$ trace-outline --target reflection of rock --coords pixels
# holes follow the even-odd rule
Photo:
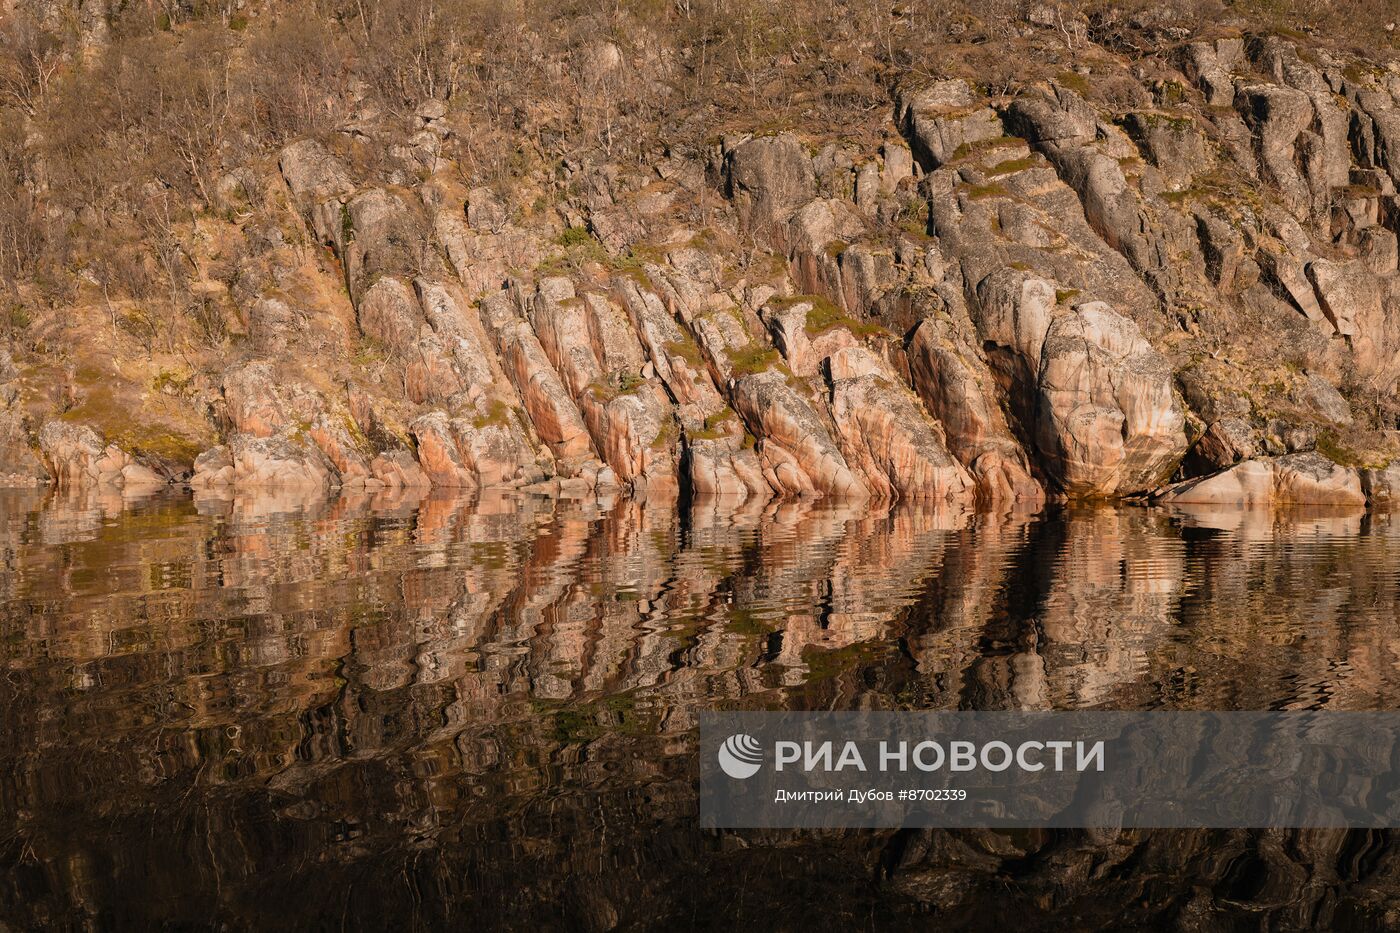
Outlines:
[[[1385,624],[1397,607],[1388,572],[1392,531],[1359,512],[1172,508],[1223,533],[1186,535],[1157,508],[1071,508],[1049,515],[972,516],[948,502],[876,507],[813,500],[727,505],[706,499],[686,514],[637,502],[554,501],[507,491],[468,498],[343,495],[287,490],[259,495],[209,491],[196,511],[167,497],[124,512],[120,494],[0,497],[0,541],[22,574],[0,568],[0,597],[18,621],[0,690],[0,762],[29,787],[21,835],[44,872],[102,857],[142,867],[123,880],[100,873],[78,896],[21,871],[16,893],[51,921],[122,909],[153,927],[210,909],[245,926],[310,925],[349,896],[358,920],[377,926],[415,908],[448,926],[447,899],[423,895],[440,870],[489,879],[474,890],[474,916],[507,927],[523,919],[546,926],[561,899],[522,893],[507,879],[527,874],[551,889],[573,891],[581,880],[606,892],[589,906],[602,920],[697,915],[713,891],[692,878],[696,858],[736,884],[761,867],[747,847],[716,855],[693,846],[695,697],[766,705],[877,708],[908,696],[931,708],[1027,709],[1158,705],[1355,708],[1390,701],[1399,690]],[[1143,906],[1135,893],[1148,879],[1240,859],[1267,858],[1292,883],[1306,865],[1334,865],[1364,833],[1139,832],[1115,835],[925,831],[786,841],[787,852],[846,864],[878,853],[886,866],[873,909],[865,886],[821,880],[822,920],[918,922],[935,902],[971,918],[996,903],[1025,912],[1044,896],[1076,928],[1084,914],[1054,897],[1103,899],[1106,886],[1134,904],[1127,917],[1180,915]],[[225,885],[187,901],[147,895],[191,869],[188,849],[167,844],[197,814],[222,830],[194,843],[224,869],[253,873],[283,862],[292,899],[271,904],[265,887]],[[345,826],[360,827],[352,864],[308,858]],[[1252,921],[1312,905],[1289,894],[1237,909]],[[159,639],[139,637],[130,620],[160,605]],[[1083,889],[1061,871],[1083,877],[1108,857],[1117,868]],[[537,796],[548,781],[550,820],[519,810]],[[152,721],[151,696],[166,696],[180,715]],[[228,764],[216,785],[198,781],[214,762]],[[603,833],[599,809],[626,817]],[[479,839],[512,838],[512,846],[478,846]],[[162,781],[149,781],[149,761],[160,760]],[[1383,859],[1375,883],[1392,884]],[[1329,896],[1354,897],[1345,882]]]

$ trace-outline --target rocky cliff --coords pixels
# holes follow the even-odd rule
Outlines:
[[[745,126],[689,109],[684,123],[654,121],[637,157],[609,160],[609,148],[547,130],[582,126],[583,114],[546,119],[548,100],[511,116],[515,168],[488,181],[469,104],[430,95],[405,112],[382,111],[347,90],[342,123],[220,168],[207,197],[170,221],[187,273],[185,317],[171,323],[83,267],[69,301],[42,307],[0,360],[4,472],[9,482],[142,488],[175,481],[215,495],[284,487],[319,495],[340,488],[511,486],[567,494],[619,489],[654,497],[1038,500],[1160,496],[1181,503],[1390,504],[1400,492],[1396,381],[1400,374],[1400,69],[1306,36],[1222,22],[1184,27],[1165,13],[1133,24],[1156,44],[1129,50],[1083,21],[1032,9],[1014,30],[1038,66],[993,86],[954,61],[937,70],[888,70],[883,105],[792,127]],[[647,42],[590,38],[548,63],[582,99],[607,98],[630,86],[675,87],[687,65]],[[31,141],[28,182],[36,205],[48,198],[42,146]],[[87,27],[96,58],[110,38]]]

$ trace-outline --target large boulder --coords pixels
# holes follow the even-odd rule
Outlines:
[[[959,79],[950,79],[904,90],[897,100],[897,117],[906,137],[910,140],[914,156],[930,169],[944,164],[977,143],[1000,137],[1005,131],[997,114],[988,106],[978,106],[976,94],[966,82]]]
[[[410,270],[437,270],[439,262],[429,243],[427,223],[408,194],[400,190],[380,187],[359,191],[341,207],[338,226],[329,233],[343,264],[347,288],[353,301],[359,302],[367,290],[383,274],[402,274]]]
[[[195,461],[195,471],[189,485],[198,490],[229,489],[274,489],[310,492],[326,492],[340,486],[339,477],[334,465],[314,444],[287,437],[261,437],[237,433],[226,444],[202,453]]]
[[[296,197],[306,199],[321,199],[347,193],[354,187],[348,171],[342,163],[328,152],[322,144],[314,140],[304,139],[292,143],[284,147],[279,154],[279,169],[288,186]]]
[[[235,432],[269,438],[284,428],[295,416],[285,397],[284,385],[274,374],[270,366],[264,362],[254,362],[228,370],[223,376],[223,393],[226,412]]]
[[[411,452],[405,449],[396,449],[379,453],[371,462],[371,472],[374,479],[382,486],[390,489],[409,488],[420,489],[430,487],[431,481]]]
[[[1181,49],[1182,69],[1187,75],[1196,81],[1205,96],[1207,105],[1211,107],[1228,107],[1233,103],[1235,95],[1235,84],[1232,72],[1244,62],[1244,42],[1238,38],[1225,38],[1210,42],[1193,42]]]
[[[1187,449],[1183,414],[1174,394],[1170,364],[1141,335],[1136,325],[1100,302],[1091,302],[1055,319],[1046,333],[1038,382],[1039,406],[1036,438],[1047,469],[1069,496],[1101,497],[1142,492],[1158,486],[1169,477]]]
[[[517,413],[498,405],[485,415],[451,418],[443,411],[431,411],[414,420],[409,427],[417,447],[419,464],[433,486],[474,489],[484,487],[529,485],[545,478],[548,461],[541,463],[541,455],[530,444],[517,425]]]
[[[1361,486],[1369,505],[1374,509],[1389,511],[1400,509],[1400,463],[1392,463],[1382,467],[1367,468],[1360,471]]]
[[[734,202],[742,223],[753,228],[765,228],[786,218],[794,209],[814,197],[816,184],[811,158],[802,143],[789,132],[778,135],[758,137],[736,146],[727,153],[725,162],[728,193]]]
[[[417,341],[424,322],[424,318],[413,290],[398,277],[382,276],[364,291],[357,306],[359,325],[362,333],[386,348],[401,354],[408,354]]]
[[[1360,475],[1356,470],[1336,464],[1315,451],[1272,458],[1248,460],[1220,473],[1176,485],[1161,495],[1162,501],[1195,505],[1238,506],[1298,505],[1309,506],[1364,506],[1367,500]]]
[[[419,417],[410,426],[416,446],[419,464],[433,487],[476,489],[479,485],[475,472],[464,462],[456,441],[449,418],[444,412],[434,411]]]
[[[1178,190],[1187,187],[1195,176],[1206,168],[1209,160],[1204,135],[1192,118],[1155,112],[1132,112],[1124,117],[1124,128],[1143,153],[1146,160],[1158,169],[1171,188]]]

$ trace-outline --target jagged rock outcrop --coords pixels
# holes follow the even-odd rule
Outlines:
[[[971,473],[984,497],[999,502],[1040,499],[1045,493],[1033,475],[1022,446],[1014,438],[1000,403],[993,375],[976,347],[946,319],[933,315],[920,322],[906,351],[913,385],[943,428],[947,447]]]
[[[750,334],[741,319],[726,311],[697,315],[686,309],[692,330],[687,330],[656,293],[628,277],[616,282],[632,325],[650,361],[643,367],[660,379],[675,406],[681,434],[683,474],[695,494],[733,499],[766,498],[772,493],[767,473],[760,461],[757,441],[746,435],[746,424],[724,400],[712,372],[728,387],[733,373],[728,350],[751,346]]]
[[[649,495],[678,493],[678,448],[674,438],[672,407],[658,378],[641,376],[642,349],[630,331],[619,327],[620,311],[605,296],[594,293],[578,297],[569,279],[544,280],[529,307],[529,318],[542,347],[581,412],[595,446],[611,470],[612,476],[633,484],[635,490],[645,489]],[[605,351],[597,338],[606,332],[616,343]],[[604,359],[624,364],[607,372],[603,368]]]
[[[831,411],[848,460],[860,473],[878,498],[943,499],[961,497],[974,491],[974,482],[959,462],[947,452],[941,427],[931,419],[912,391],[899,382],[894,373],[867,349],[851,346],[838,351],[826,360],[831,384]]]
[[[552,450],[563,474],[570,475],[584,463],[594,459],[591,441],[583,418],[549,361],[534,330],[520,314],[515,294],[503,292],[489,298],[482,303],[483,316],[506,373],[519,393],[530,421],[541,438]]]
[[[522,486],[541,481],[551,474],[552,461],[546,460],[542,463],[538,453],[526,441],[512,413],[503,407],[486,416],[475,418],[451,418],[443,411],[433,411],[419,417],[410,425],[422,468],[433,486],[471,489],[487,486]]]
[[[788,382],[789,376],[775,367],[734,379],[732,393],[735,408],[749,424],[756,427],[759,437],[757,449],[763,464],[764,477],[773,488],[781,493],[801,495],[819,494],[850,498],[864,498],[870,494],[869,489],[849,466],[839,448],[812,408]]]
[[[846,326],[836,326],[830,313],[824,314],[820,299],[800,298],[795,300],[790,299],[766,304],[760,313],[774,343],[795,375],[805,378],[816,375],[821,363],[842,349],[855,347],[859,341]]]

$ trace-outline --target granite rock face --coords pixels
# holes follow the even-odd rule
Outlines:
[[[598,148],[512,163],[521,194],[489,178],[461,144],[454,107],[429,99],[397,116],[363,111],[342,134],[292,141],[265,162],[238,167],[214,185],[244,235],[248,271],[223,286],[236,318],[231,336],[188,377],[150,367],[131,394],[160,396],[207,426],[193,453],[157,434],[126,449],[101,437],[133,438],[76,367],[44,392],[8,356],[0,372],[0,476],[9,482],[149,484],[193,472],[196,485],[244,488],[273,483],[325,489],[433,486],[760,500],[776,497],[1020,501],[1158,496],[1181,503],[1388,504],[1400,413],[1400,78],[1387,68],[1275,35],[1191,40],[1188,30],[1162,52],[1095,47],[1101,71],[1009,78],[994,96],[968,78],[904,75],[885,114],[852,114],[866,135],[812,126],[716,133],[700,146],[657,146],[634,165]],[[628,50],[606,43],[577,50],[560,68],[600,94],[647,72]]]

